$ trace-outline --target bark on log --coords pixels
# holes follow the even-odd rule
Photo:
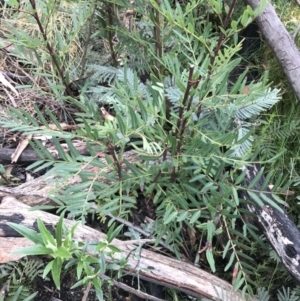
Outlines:
[[[55,181],[54,177],[50,176],[49,177],[41,176],[31,181],[27,182],[15,187],[0,186],[0,198],[6,196],[13,196],[26,205],[33,206],[54,204],[49,197],[51,196],[51,192],[63,183],[59,180]],[[139,155],[132,151],[128,151],[123,153],[123,159],[125,159],[134,165],[139,159]],[[107,174],[113,170],[113,167],[108,165],[104,158],[99,158],[100,162],[104,163],[104,167],[102,169],[98,168],[100,174],[100,171]],[[81,183],[81,179],[78,175],[73,177],[68,181],[63,184],[65,186],[70,185],[75,185]],[[91,166],[84,166],[87,164],[81,164],[83,165],[82,169],[87,170],[91,170],[95,167]],[[107,179],[102,176],[98,176],[98,181],[106,182],[107,184]],[[122,165],[123,170],[129,170],[124,163]]]
[[[283,264],[290,274],[300,283],[300,233],[298,228],[289,217],[285,211],[281,212],[269,205],[260,194],[263,193],[276,204],[276,200],[272,196],[268,187],[261,192],[261,187],[263,187],[266,178],[262,175],[251,190],[261,200],[264,206],[262,207],[252,201],[250,205],[251,198],[246,191],[241,191],[241,197],[248,202],[247,208],[257,216],[259,225],[262,230],[281,260]],[[261,169],[260,164],[255,164],[252,166],[247,168],[246,179],[244,182],[244,187],[249,187],[249,185]]]
[[[208,298],[212,300],[228,301],[235,300],[254,300],[247,296],[243,298],[240,292],[233,292],[232,286],[228,283],[188,263],[164,256],[148,250],[142,249],[139,259],[132,251],[137,247],[133,243],[121,241],[116,239],[112,243],[122,250],[122,254],[116,253],[115,260],[128,256],[128,261],[129,267],[125,270],[133,275],[139,274],[139,278],[152,282],[169,287],[199,298],[200,296]],[[50,230],[54,228],[59,219],[57,216],[41,211],[29,211],[30,207],[19,202],[12,197],[4,197],[0,206],[0,241],[2,248],[0,251],[0,259],[4,260],[7,259],[7,252],[11,253],[15,250],[24,247],[32,245],[30,241],[20,238],[18,233],[8,227],[7,222],[14,222],[35,229],[37,217],[40,217]],[[101,241],[105,239],[105,234],[86,226],[80,226],[76,229],[74,239],[83,242],[90,242]],[[67,227],[71,228],[75,222],[65,219],[64,222]],[[108,256],[107,261],[111,260]]]
[[[25,163],[29,165],[30,164],[40,160],[40,158],[30,146],[29,148],[25,149],[18,158],[17,163],[21,164]],[[0,164],[4,164],[11,163],[13,153],[14,154],[16,150],[15,148],[2,147],[4,148],[0,148]],[[82,155],[89,155],[89,152],[86,143],[83,141],[74,141],[73,144],[77,151]],[[52,154],[55,159],[60,159],[59,155],[56,150],[56,148],[52,145],[47,148],[50,153]],[[65,152],[69,152],[69,150],[66,144],[62,143],[61,146],[67,151]]]
[[[18,163],[23,163],[25,162],[29,164],[37,161],[40,159],[35,153],[33,149],[25,149],[20,156],[18,160]],[[13,154],[14,154],[15,150],[14,148],[10,148],[4,147],[6,148],[0,148],[0,163],[3,164],[11,163],[11,159]]]
[[[46,180],[47,178],[42,176],[32,181],[27,182],[20,185],[16,187],[12,187],[0,186],[0,198],[8,196],[16,197],[22,203],[33,207],[41,205],[55,205],[55,203],[48,197],[52,190],[55,189],[55,183],[47,183]]]
[[[300,73],[300,53],[295,43],[293,38],[286,29],[282,23],[277,15],[273,6],[269,2],[263,11],[256,19],[256,21],[265,39],[273,51],[278,61],[282,68],[287,79],[295,93],[300,102],[300,87],[299,83]],[[258,7],[260,3],[260,0],[246,0],[244,1],[254,9]]]

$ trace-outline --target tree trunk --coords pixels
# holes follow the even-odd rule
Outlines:
[[[295,93],[300,102],[300,87],[299,83],[300,73],[300,53],[295,43],[293,38],[286,29],[282,23],[277,15],[273,6],[269,2],[262,12],[256,19],[258,25],[262,34],[274,53],[287,79]],[[250,5],[254,9],[258,7],[260,3],[260,0],[245,0],[246,4]]]

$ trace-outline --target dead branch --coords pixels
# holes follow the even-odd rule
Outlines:
[[[300,102],[300,87],[299,83],[300,73],[300,53],[295,43],[293,38],[286,29],[282,23],[277,15],[273,6],[269,2],[263,11],[256,19],[256,21],[265,39],[271,48],[275,55],[287,79],[295,93]],[[246,4],[250,5],[253,9],[257,8],[260,4],[260,0],[245,0]]]

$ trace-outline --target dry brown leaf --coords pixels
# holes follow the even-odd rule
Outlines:
[[[8,90],[3,87],[3,89],[10,100],[14,108],[15,106],[15,108],[18,107],[15,100],[12,95],[8,92]]]
[[[11,158],[12,158],[11,163],[16,163],[18,159],[22,153],[25,148],[26,148],[29,143],[29,139],[30,140],[32,139],[32,135],[27,135],[29,136],[24,137],[19,143],[15,151],[12,155]]]
[[[11,165],[9,166],[7,166],[5,170],[5,176],[8,177],[11,175],[13,168],[13,166]]]
[[[65,123],[60,123],[60,126],[62,130],[67,130],[76,129],[76,125],[69,125]],[[49,124],[49,126],[48,127],[44,126],[39,127],[42,129],[61,130],[54,124]]]
[[[26,182],[29,182],[34,180],[35,179],[32,175],[31,173],[27,172],[26,173]]]
[[[248,94],[249,92],[249,87],[245,87],[242,93],[243,94]]]
[[[106,111],[104,107],[101,107],[100,109],[103,117],[104,119],[112,121],[116,118],[115,117],[111,115]]]
[[[19,94],[15,88],[7,81],[5,77],[2,73],[1,71],[0,73],[0,82],[6,87],[10,89],[18,96],[19,96]]]
[[[195,232],[188,227],[187,228],[187,233],[189,237],[190,241],[191,247],[194,247],[196,242],[196,237]]]

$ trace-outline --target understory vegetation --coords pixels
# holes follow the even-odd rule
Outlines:
[[[20,132],[27,137],[33,135],[30,145],[41,159],[26,168],[36,173],[43,172],[57,185],[49,197],[56,205],[41,206],[37,209],[54,210],[61,217],[54,233],[50,233],[41,220],[37,221],[38,233],[16,224],[9,225],[36,244],[24,252],[28,255],[49,255],[46,263],[36,262],[30,257],[13,264],[9,263],[0,266],[1,275],[0,282],[9,285],[9,300],[30,300],[35,297],[27,277],[52,277],[56,287],[60,288],[61,274],[70,269],[75,276],[74,287],[91,283],[99,300],[109,300],[107,293],[112,279],[118,280],[126,266],[126,258],[113,259],[120,250],[113,243],[113,238],[138,240],[146,237],[134,229],[117,222],[117,218],[138,224],[154,240],[148,245],[157,246],[163,242],[169,256],[183,259],[231,283],[234,289],[261,300],[299,300],[300,289],[281,264],[279,259],[255,224],[255,219],[246,209],[245,202],[261,203],[253,188],[264,172],[265,178],[260,196],[274,208],[285,208],[295,223],[299,224],[298,197],[300,178],[299,153],[299,105],[282,78],[275,77],[280,73],[267,47],[261,42],[253,55],[244,57],[242,33],[262,10],[266,0],[256,12],[237,1],[226,3],[222,0],[193,0],[189,1],[149,0],[72,1],[38,0],[21,1],[7,0],[2,9],[2,48],[7,47],[4,40],[13,46],[6,55],[31,76],[33,82],[15,87],[20,94],[34,90],[36,103],[27,103],[22,107],[12,107],[1,113],[0,126],[13,132]],[[107,226],[107,239],[93,246],[95,254],[85,252],[91,246],[72,240],[77,226],[92,219]],[[242,169],[253,164],[260,164],[262,171],[245,186],[246,173]],[[43,135],[55,145],[60,161],[55,157],[40,140],[36,139],[37,135]],[[170,289],[165,300],[189,300],[187,296]],[[62,217],[78,220],[78,224],[67,231]],[[88,153],[82,154],[75,148],[78,141],[85,142]],[[47,98],[54,106],[41,105],[37,100]],[[244,190],[252,198],[246,201],[240,197]],[[71,185],[72,179],[79,176],[81,180],[79,184]],[[107,263],[106,256],[112,257],[113,262]],[[71,130],[66,130],[65,124],[72,125]],[[69,151],[62,147],[62,143],[67,144]],[[270,193],[264,191],[266,187],[270,188]]]

